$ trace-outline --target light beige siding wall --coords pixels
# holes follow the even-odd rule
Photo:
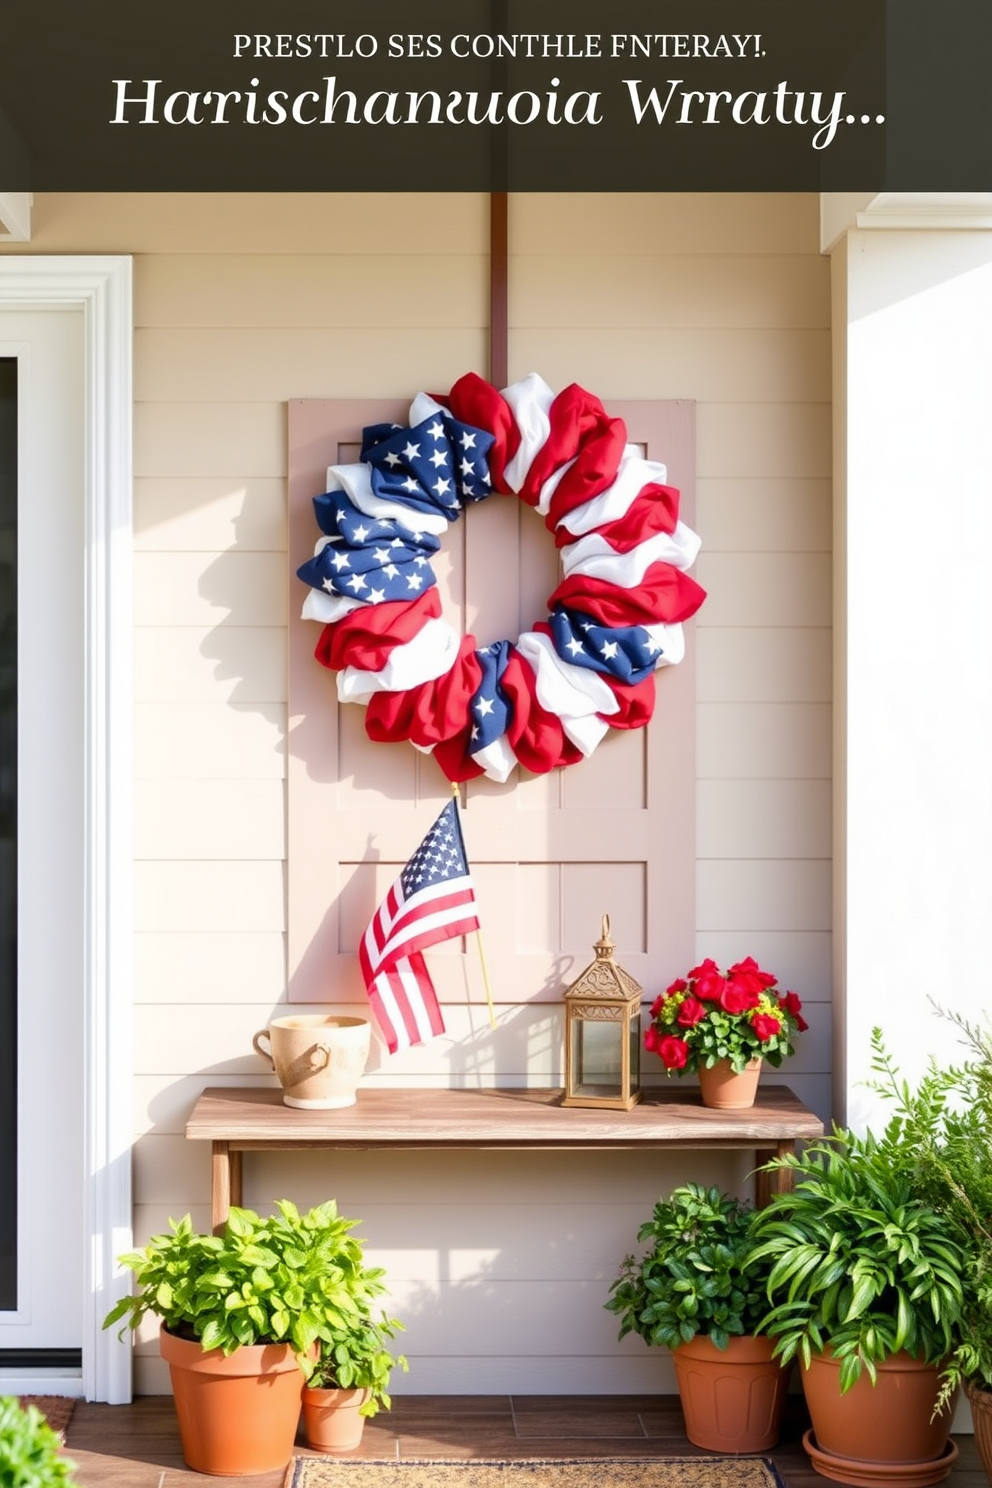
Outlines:
[[[487,221],[484,197],[37,196],[31,252],[123,252],[136,254],[136,653],[135,1224],[139,1241],[183,1211],[208,1224],[208,1155],[181,1135],[191,1101],[206,1083],[265,1081],[249,1042],[284,997],[284,812],[287,605],[284,515],[285,401],[293,397],[408,396],[486,367]],[[725,961],[752,953],[807,999],[812,1027],[788,1073],[797,1090],[826,1116],[829,1093],[830,537],[829,274],[818,248],[815,196],[557,196],[511,198],[510,378],[536,370],[555,388],[577,380],[602,396],[698,400],[698,576],[711,594],[697,621],[697,952]],[[691,1176],[743,1187],[747,1166],[729,1157],[682,1154],[665,1161],[582,1155],[383,1155],[312,1158],[284,1154],[249,1162],[248,1203],[337,1196],[344,1212],[360,1217],[373,1255],[388,1266],[413,1368],[395,1386],[405,1391],[616,1391],[673,1387],[668,1364],[631,1338],[620,1347],[602,1303],[615,1267],[659,1192]],[[141,1342],[137,1388],[167,1389],[151,1340]]]
[[[537,366],[553,387],[576,380],[603,395],[697,399],[697,528],[704,544],[694,572],[710,594],[697,619],[697,950],[723,963],[751,953],[809,1000],[810,1034],[789,1066],[789,1082],[824,1116],[829,1114],[830,1029],[831,541],[830,276],[817,242],[817,199],[811,195],[673,195],[606,198],[538,196],[514,200],[511,221],[511,378]]]

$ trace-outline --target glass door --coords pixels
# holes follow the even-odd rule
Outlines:
[[[17,825],[16,795],[17,755],[17,359],[0,356],[0,1192],[5,1197],[0,1207],[0,1311],[15,1309],[17,1301],[18,1176],[17,1151]]]
[[[86,1260],[83,1243],[83,713],[83,534],[85,367],[82,313],[75,308],[0,312],[0,1394],[12,1375],[42,1391],[45,1372],[79,1369]]]

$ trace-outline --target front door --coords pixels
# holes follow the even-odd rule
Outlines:
[[[0,1083],[0,1394],[12,1388],[43,1390],[46,1376],[78,1373],[83,1327],[84,1259],[83,980],[83,735],[84,659],[83,531],[85,448],[84,316],[80,307],[0,312],[0,940]]]

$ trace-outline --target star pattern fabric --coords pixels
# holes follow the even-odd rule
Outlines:
[[[439,884],[449,884],[468,876],[468,866],[454,801],[450,801],[441,813],[402,871],[400,881],[407,905],[414,895]]]
[[[656,669],[663,649],[644,626],[605,627],[583,612],[558,606],[551,615],[550,626],[556,650],[563,659],[575,665],[611,675],[624,683],[637,685]]]
[[[474,756],[486,749],[506,732],[510,716],[509,704],[499,684],[509,662],[510,646],[508,641],[502,640],[475,652],[482,670],[482,679],[470,702],[470,714],[472,722],[471,737],[468,750]]]
[[[342,492],[326,492],[314,499],[314,507],[319,527],[326,537],[318,543],[314,557],[298,570],[298,577],[315,589],[372,604],[398,600],[411,600],[437,582],[429,560],[441,548],[439,538],[428,533],[407,531],[390,519],[375,519],[360,511]]]
[[[442,408],[413,428],[379,424],[364,429],[361,458],[369,467],[373,493],[382,498],[400,502],[412,512],[438,513],[453,522],[466,504],[485,499],[492,491],[487,460],[494,436],[460,422]]]

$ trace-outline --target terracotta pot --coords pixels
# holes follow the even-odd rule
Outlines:
[[[969,1383],[965,1387],[965,1393],[971,1408],[976,1449],[987,1477],[992,1481],[992,1390],[981,1388]]]
[[[278,1344],[245,1346],[226,1357],[221,1350],[204,1351],[198,1342],[179,1338],[162,1328],[160,1335],[160,1351],[169,1366],[185,1462],[192,1470],[211,1475],[234,1476],[269,1472],[286,1466],[291,1458],[299,1420],[304,1377],[291,1346]]]
[[[957,1461],[959,1453],[956,1443],[949,1438],[944,1451],[938,1458],[914,1462],[889,1462],[855,1459],[827,1453],[818,1449],[812,1430],[807,1430],[803,1437],[803,1445],[810,1458],[811,1465],[818,1474],[854,1488],[929,1488],[945,1479]]]
[[[360,1446],[366,1418],[358,1413],[369,1397],[370,1391],[358,1389],[345,1390],[341,1389],[304,1387],[302,1399],[304,1428],[308,1445],[316,1451],[334,1453],[349,1451]]]
[[[708,1337],[699,1336],[672,1351],[687,1436],[695,1445],[723,1454],[758,1453],[777,1444],[789,1375],[772,1356],[773,1341],[766,1337],[731,1337],[727,1350],[719,1350]]]
[[[757,1057],[749,1063],[741,1075],[734,1072],[729,1060],[718,1061],[712,1068],[699,1068],[698,1075],[701,1095],[704,1106],[717,1109],[743,1109],[753,1106],[756,1097],[762,1063]]]
[[[934,1463],[946,1453],[953,1411],[950,1407],[931,1421],[939,1387],[939,1366],[922,1364],[903,1351],[877,1366],[878,1376],[875,1386],[866,1372],[843,1396],[840,1391],[840,1362],[829,1351],[812,1357],[809,1368],[803,1368],[803,1385],[812,1424],[814,1442],[820,1453],[855,1460],[861,1463],[916,1464]]]

